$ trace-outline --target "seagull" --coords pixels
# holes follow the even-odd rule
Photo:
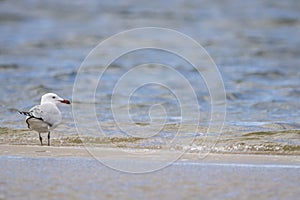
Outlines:
[[[48,133],[48,146],[50,146],[50,131],[51,131],[57,127],[61,122],[62,118],[61,113],[57,106],[57,105],[62,104],[70,104],[70,101],[64,99],[53,93],[46,93],[48,94],[44,94],[41,98],[41,104],[33,107],[27,112],[25,112],[19,111],[20,114],[27,116],[26,118],[26,122],[28,126],[28,128],[35,131],[39,133],[39,138],[41,145],[43,145],[42,140],[41,133]]]

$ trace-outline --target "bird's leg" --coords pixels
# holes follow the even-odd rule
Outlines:
[[[39,137],[41,145],[42,146],[43,145],[42,140],[41,134],[39,132]]]
[[[50,130],[48,133],[48,146],[50,146]]]

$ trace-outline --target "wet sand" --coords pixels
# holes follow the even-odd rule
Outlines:
[[[215,163],[213,162],[221,163],[236,164],[279,165],[291,165],[300,166],[300,156],[286,155],[266,155],[244,154],[217,154],[211,153],[204,156],[197,153],[185,153],[177,160],[180,161],[192,162],[207,163]],[[40,158],[44,157],[49,158],[95,158],[91,154],[86,147],[82,146],[61,147],[32,145],[10,145],[2,144],[0,147],[0,156],[16,156],[23,157]],[[98,150],[98,155],[106,158],[127,160],[130,159],[134,159],[134,157],[124,157],[120,152],[119,148],[108,148],[94,147],[92,148]],[[147,159],[150,161],[154,159],[160,161],[166,160],[150,153],[149,152],[150,156],[143,154],[144,160],[147,161]],[[164,151],[164,156],[171,156],[178,153],[177,151],[159,150],[153,150],[153,152],[160,151]]]
[[[180,159],[169,166],[151,173],[135,174],[124,173],[110,168],[93,158],[84,147],[60,147],[8,145],[0,145],[0,164],[1,168],[0,177],[0,199],[36,199],[40,198],[55,199],[142,199],[228,199],[296,199],[300,194],[299,190],[300,170],[300,156],[283,156],[228,154],[210,154],[204,158],[200,158],[197,154],[190,153],[183,155]],[[131,157],[124,157],[114,148],[100,148],[103,158],[117,164],[117,166],[132,165],[136,160]],[[155,162],[164,162],[164,158],[146,156],[143,161],[139,161],[141,166],[147,166]],[[174,154],[171,150],[163,154],[166,156]]]

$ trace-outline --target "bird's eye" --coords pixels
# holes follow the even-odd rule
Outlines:
[[[51,97],[54,99],[57,97],[53,96]]]

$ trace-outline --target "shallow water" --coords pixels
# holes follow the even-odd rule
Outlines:
[[[200,151],[206,148],[216,152],[268,153],[281,154],[299,154],[300,138],[300,106],[299,102],[300,92],[299,88],[300,82],[299,57],[300,49],[300,2],[291,0],[284,1],[260,0],[245,2],[236,0],[229,3],[217,1],[173,1],[171,5],[168,1],[152,2],[121,2],[115,3],[92,1],[86,2],[76,1],[69,4],[60,1],[34,2],[25,0],[21,2],[17,1],[0,1],[0,82],[1,86],[0,111],[1,143],[39,144],[36,134],[22,131],[27,128],[23,118],[15,110],[26,110],[38,103],[41,95],[50,91],[71,99],[73,86],[77,72],[83,60],[95,45],[116,33],[136,27],[153,26],[175,29],[195,39],[206,49],[217,65],[221,73],[226,90],[227,104],[227,112],[224,129],[221,135],[212,129],[207,133],[211,109],[210,98],[205,82],[189,64],[173,55],[158,50],[144,50],[122,56],[112,64],[98,84],[99,76],[93,70],[103,68],[103,59],[99,57],[91,63],[90,70],[85,75],[85,84],[81,85],[79,100],[72,103],[80,110],[81,124],[87,128],[78,138],[70,107],[62,107],[64,122],[53,134],[53,145],[73,145],[82,142],[113,145],[112,140],[116,137],[122,147],[143,148],[166,148],[168,142],[175,137],[180,141],[170,147],[177,149],[188,149],[192,151]],[[115,124],[110,105],[113,86],[123,74],[133,67],[150,60],[170,65],[189,80],[196,93],[201,115],[198,130],[191,126],[183,126],[183,134],[177,136],[178,127],[181,122],[180,107],[189,108],[189,103],[181,104],[167,88],[150,85],[139,88],[132,96],[129,106],[133,123],[122,122],[122,127],[131,133],[125,134]],[[155,66],[148,66],[131,83],[133,84],[154,73],[156,79],[166,80],[170,86],[182,91],[185,87],[165,71]],[[92,84],[97,84],[95,108],[97,118],[102,128],[103,133],[89,124],[96,119],[85,110],[92,102],[85,90]],[[119,111],[127,107],[126,93],[113,93],[121,98]],[[106,51],[113,52],[117,50],[120,44],[116,44]],[[154,135],[152,128],[162,130]],[[159,106],[151,106],[161,104],[165,109],[165,114]],[[132,140],[132,136],[143,139]],[[166,126],[160,126],[165,119]],[[150,41],[152,35],[147,35]],[[151,127],[153,121],[156,126]]]
[[[0,157],[1,172],[0,175],[0,199],[38,199],[42,198],[51,199],[132,199],[156,199],[160,198],[165,199],[251,199],[255,198],[262,199],[296,199],[299,195],[299,166],[291,165],[265,165],[233,164],[200,163],[182,162],[175,163],[169,167],[152,173],[144,174],[128,174],[115,171],[104,166],[94,159],[82,158],[29,158],[9,156]],[[119,160],[114,160],[119,165],[126,165],[130,164],[125,161]],[[147,165],[147,160],[143,164]]]

